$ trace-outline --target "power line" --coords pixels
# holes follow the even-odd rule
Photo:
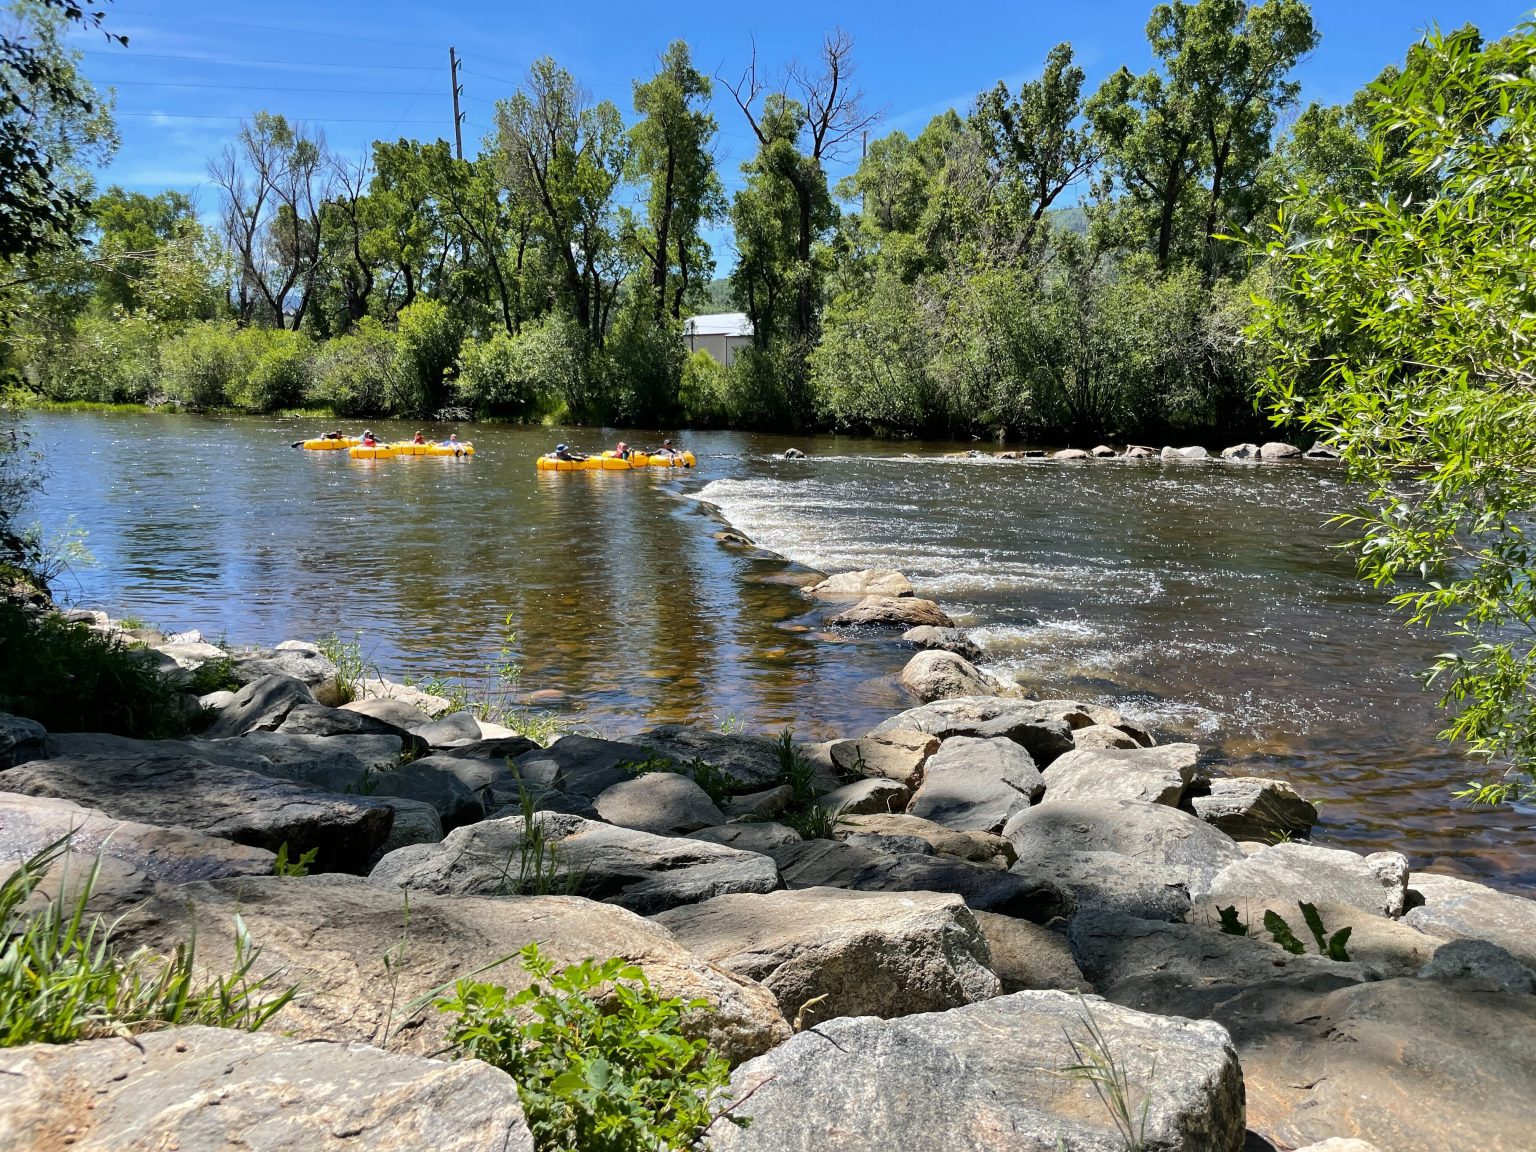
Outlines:
[[[133,51],[127,55],[117,52],[109,54],[111,59],[132,61],[142,59],[181,60],[228,66],[258,65],[303,68],[358,70],[376,70],[435,71],[435,66],[415,65],[366,64],[353,64],[313,61],[293,61],[262,59],[246,59],[200,55],[144,53]],[[107,50],[89,49],[84,53],[88,56],[108,56]]]
[[[111,79],[98,79],[91,82],[101,85],[146,87],[145,86],[242,91],[314,93],[368,96],[410,96],[411,92],[395,90],[364,90],[345,88],[323,88],[228,84],[214,84],[197,82],[151,81]]]
[[[157,112],[130,112],[114,111],[113,116],[119,117],[161,119],[166,121],[187,120],[216,120],[239,121],[249,119],[247,114],[200,114]],[[388,123],[388,118],[346,118],[293,115],[290,119],[303,121],[307,123],[354,123],[367,124]],[[440,120],[406,120],[402,118],[393,122],[392,128],[405,124],[439,124]]]

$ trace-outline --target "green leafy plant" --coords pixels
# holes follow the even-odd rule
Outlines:
[[[805,839],[835,839],[836,830],[843,821],[841,809],[832,809],[814,803],[806,807],[782,814],[780,818],[783,823],[797,832]]]
[[[1353,929],[1347,926],[1331,934],[1327,933],[1320,914],[1314,904],[1299,902],[1299,908],[1310,933],[1316,942],[1319,954],[1337,962],[1349,962],[1347,944]],[[1276,944],[1295,955],[1307,954],[1305,945],[1282,916],[1273,910],[1266,910],[1263,917],[1264,927]],[[1220,929],[1223,934],[1239,936],[1252,936],[1251,928],[1239,917],[1235,905],[1217,908]]]
[[[1346,946],[1353,929],[1349,925],[1330,935],[1326,933],[1321,916],[1314,905],[1306,902],[1301,902],[1299,906],[1309,930],[1317,944],[1320,953],[1335,961],[1345,962],[1349,960]]]
[[[304,852],[295,859],[289,859],[289,844],[285,841],[279,848],[273,870],[274,875],[281,877],[297,878],[310,875],[310,868],[318,854],[318,848],[312,848]]]
[[[66,854],[70,839],[67,835],[27,858],[0,885],[0,1048],[36,1042],[55,1043],[136,1032],[176,1024],[202,1024],[256,1031],[292,999],[297,989],[277,987],[278,973],[252,976],[261,950],[252,944],[242,918],[235,916],[234,962],[227,973],[205,981],[196,976],[194,940],[178,946],[171,957],[157,957],[143,948],[123,957],[113,941],[114,926],[88,910],[101,864],[98,858],[83,877],[74,878],[61,868],[58,898],[33,902],[41,883]]]
[[[358,630],[351,641],[344,641],[334,633],[317,641],[318,650],[337,668],[338,703],[348,703],[357,699],[365,680],[378,675],[377,667],[363,654],[361,647],[362,632]]]
[[[234,660],[226,655],[203,662],[193,671],[186,685],[186,690],[195,695],[201,696],[220,691],[232,691],[240,688],[240,683],[234,674]]]
[[[1118,1060],[1088,1006],[1079,993],[1080,1010],[1086,1035],[1080,1040],[1064,1029],[1064,1034],[1075,1061],[1061,1070],[1064,1076],[1089,1083],[1105,1108],[1127,1152],[1143,1152],[1147,1148],[1146,1132],[1151,1102],[1151,1092],[1143,1089],[1139,1107],[1133,1104],[1135,1092],[1126,1068]],[[1156,1064],[1154,1058],[1148,1080],[1156,1077]]]
[[[722,1111],[729,1074],[728,1064],[702,1040],[689,1039],[682,1030],[689,1013],[707,1008],[707,1002],[662,997],[653,990],[641,968],[619,957],[600,962],[589,959],[558,970],[531,942],[519,952],[521,966],[535,981],[516,995],[495,984],[458,981],[452,996],[437,1000],[438,1010],[454,1015],[448,1038],[461,1055],[481,1059],[508,1072],[515,1080],[539,1152],[648,1152],[693,1148]]]
[[[782,775],[792,791],[794,805],[808,805],[815,800],[815,767],[799,750],[794,741],[793,730],[786,729],[777,737],[776,750]]]
[[[1294,934],[1286,920],[1273,910],[1265,910],[1263,918],[1264,926],[1278,945],[1292,954],[1300,955],[1305,953],[1305,946]]]
[[[499,891],[505,895],[572,895],[580,888],[583,875],[579,870],[566,869],[562,864],[557,843],[549,838],[537,817],[535,801],[529,789],[519,784],[519,808],[523,826],[521,841],[515,857],[509,857],[503,870]]]

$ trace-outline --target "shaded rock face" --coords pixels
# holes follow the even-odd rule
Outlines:
[[[721,1152],[810,1152],[818,1149],[920,1152],[1107,1152],[1124,1146],[1091,1085],[1059,1073],[1079,1061],[1068,1038],[1082,1046],[1087,1034],[1082,1001],[1064,992],[1020,992],[945,1012],[884,1021],[868,1017],[830,1020],[736,1070],[731,1086],[738,1100],[751,1092],[751,1127],[711,1131],[712,1143]],[[1087,1009],[1132,1083],[1148,1091],[1145,1147],[1182,1152],[1238,1152],[1244,1141],[1243,1077],[1225,1030],[1212,1023],[1154,1017],[1090,999]]]
[[[1196,815],[1238,840],[1273,842],[1283,837],[1308,835],[1317,820],[1317,808],[1301,797],[1284,781],[1258,777],[1215,778],[1209,781],[1209,795],[1192,797],[1192,805]]]
[[[849,815],[840,822],[837,834],[840,839],[855,834],[914,837],[923,841],[935,852],[999,868],[1006,868],[1017,857],[1011,842],[999,836],[984,832],[955,830],[917,816],[900,813]]]
[[[701,829],[689,834],[689,838],[696,839],[745,851],[769,854],[774,850],[789,844],[799,843],[802,838],[799,833],[783,825],[771,822],[751,823],[744,822]]]
[[[1525,966],[1536,969],[1536,901],[1500,892],[1471,881],[1429,873],[1413,874],[1411,883],[1415,900],[1423,903],[1410,909],[1404,916],[1405,922],[1431,935],[1445,939],[1469,938],[1487,940],[1503,947]]]
[[[805,1011],[807,1020],[822,1021],[840,1016],[895,1016],[945,1009],[997,996],[1001,984],[990,968],[987,945],[974,916],[958,896],[935,893],[880,894],[819,887],[757,895],[721,896],[694,906],[673,909],[655,917],[688,950],[731,972],[757,981],[773,992],[786,1019],[794,1019],[813,998],[826,997]]]
[[[0,712],[0,771],[27,761],[43,757],[46,753],[47,732],[42,725],[32,720]]]
[[[903,809],[911,793],[907,787],[892,780],[881,778],[866,778],[843,786],[825,794],[816,802],[829,811],[849,816],[855,815],[899,812]]]
[[[15,1152],[47,1152],[64,1147],[89,1152],[160,1149],[208,1152],[239,1147],[275,1152],[336,1152],[361,1146],[386,1152],[532,1152],[534,1146],[512,1079],[505,1073],[478,1061],[447,1062],[386,1052],[358,1043],[317,1043],[203,1027],[183,1027],[140,1035],[131,1044],[115,1038],[64,1045],[29,1045],[0,1054],[0,1145]]]
[[[1198,746],[1181,742],[1153,748],[1108,749],[1090,750],[1079,748],[1064,754],[1049,766],[1044,773],[1045,793],[1043,803],[1086,802],[1101,800],[1130,800],[1178,807],[1197,775]],[[1077,733],[1093,730],[1085,727]]]
[[[577,735],[568,735],[555,741],[547,747],[535,749],[514,758],[512,771],[534,791],[555,791],[590,803],[607,788],[633,778],[633,774],[620,765],[637,765],[652,755],[652,750],[637,744],[608,741]]]
[[[618,826],[663,835],[682,835],[703,828],[725,823],[725,816],[698,784],[687,776],[669,772],[653,772],[613,785],[601,793],[594,802],[596,810],[603,820]]]
[[[1035,702],[992,696],[978,696],[939,701],[906,711],[881,723],[869,735],[876,736],[896,730],[913,730],[930,734],[944,741],[959,736],[987,739],[1004,737],[1025,748],[1037,766],[1043,767],[1074,748],[1070,727],[1065,720]]]
[[[379,734],[366,734],[323,737],[256,730],[239,737],[220,741],[223,747],[262,756],[272,763],[273,769],[269,774],[310,782],[336,792],[349,785],[356,788],[364,771],[389,771],[397,767],[402,759],[403,743],[397,736]],[[283,765],[294,765],[294,772],[280,771]]]
[[[832,743],[829,753],[833,765],[843,772],[887,778],[910,787],[916,787],[928,760],[940,747],[939,739],[929,734],[912,730],[897,729],[856,739]]]
[[[836,574],[803,590],[805,595],[822,601],[854,603],[871,596],[902,598],[913,596],[913,589],[908,579],[899,571],[882,569],[871,569]]]
[[[317,701],[308,686],[298,679],[281,675],[269,675],[246,684],[236,692],[232,700],[222,708],[203,734],[209,738],[240,736],[254,730],[275,731],[295,707],[304,704],[315,705]]]
[[[233,958],[234,916],[238,912],[261,951],[254,976],[280,970],[279,985],[298,984],[302,993],[271,1020],[266,1031],[302,1039],[357,1040],[401,1052],[432,1055],[444,1047],[448,1017],[427,1007],[412,1015],[404,1007],[468,974],[516,991],[530,982],[514,958],[517,948],[533,939],[558,968],[586,958],[622,956],[642,966],[654,988],[663,996],[708,1000],[710,1007],[689,1021],[691,1034],[706,1037],[734,1062],[757,1054],[788,1037],[789,1030],[771,995],[760,986],[725,972],[686,951],[662,928],[619,907],[566,897],[441,897],[419,890],[410,894],[354,877],[313,876],[298,879],[269,877],[223,880],[164,890],[122,922],[123,943],[131,948],[142,944],[164,955],[195,930],[199,962],[212,971],[227,971]]]
[[[955,622],[932,601],[911,596],[897,597],[873,595],[866,597],[853,606],[830,617],[828,623],[835,626],[868,626],[910,628],[925,625],[946,628],[954,628]]]
[[[541,750],[541,746],[531,739],[514,733],[509,736],[491,736],[439,750],[436,754],[464,759],[480,759],[501,762]],[[482,732],[487,726],[481,725]]]
[[[986,912],[974,912],[975,917],[987,941],[991,957],[990,966],[999,978],[1002,994],[1031,990],[1094,991],[1076,964],[1065,936],[1048,928],[1012,917]]]
[[[334,706],[341,703],[343,697],[338,682],[338,669],[315,645],[290,641],[274,649],[264,649],[234,658],[231,669],[232,678],[242,686],[274,675],[290,677],[306,684],[320,703]]]
[[[1018,856],[1009,871],[1036,884],[1052,884],[1071,894],[1079,910],[1090,909],[1110,910],[1145,919],[1172,921],[1183,920],[1192,907],[1189,874],[1182,868],[1152,861],[1130,860],[1120,853],[1047,851]]]
[[[901,673],[901,682],[911,693],[924,702],[961,697],[992,694],[1005,695],[1009,693],[1008,686],[978,669],[965,658],[953,652],[939,649],[921,651],[911,658]]]
[[[542,871],[556,890],[566,888],[577,894],[647,915],[730,892],[769,892],[781,885],[772,858],[694,839],[665,837],[544,811],[534,818],[553,855],[545,855]],[[502,895],[516,893],[526,886],[523,864],[527,830],[521,817],[486,821],[454,830],[440,844],[408,846],[382,858],[369,876],[374,882],[441,894]]]
[[[177,826],[275,852],[286,842],[291,858],[316,848],[316,870],[359,871],[388,836],[393,814],[387,805],[367,797],[330,794],[242,769],[182,755],[137,755],[117,758],[84,756],[32,762],[0,774],[0,791],[64,799],[99,808],[111,817],[161,826]]]
[[[1469,988],[1514,994],[1536,994],[1536,973],[1520,962],[1504,948],[1486,941],[1462,939],[1446,942],[1437,949],[1428,963],[1417,974],[1421,979],[1454,980]]]
[[[1392,851],[1363,856],[1350,852],[1298,843],[1278,843],[1228,866],[1213,881],[1208,894],[1218,902],[1267,898],[1349,905],[1368,913],[1396,917],[1404,912],[1408,871],[1406,858]]]
[[[959,628],[944,628],[926,625],[922,625],[907,630],[902,636],[902,640],[921,648],[949,651],[973,663],[981,660],[983,653],[981,647]]]
[[[723,733],[677,725],[664,725],[649,729],[636,738],[636,743],[644,745],[647,753],[651,751],[671,759],[681,767],[696,759],[701,759],[733,780],[737,790],[744,792],[758,791],[784,782],[784,770],[779,759],[776,741],[759,736],[740,733]]]
[[[1026,749],[1006,738],[951,737],[926,764],[923,782],[908,807],[908,814],[957,830],[998,833],[1015,813],[1025,810],[1045,791],[1045,783]]]

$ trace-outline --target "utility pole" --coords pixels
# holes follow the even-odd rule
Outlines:
[[[462,128],[463,114],[460,110],[460,97],[464,89],[457,79],[461,62],[456,56],[454,47],[449,48],[450,67],[450,77],[453,105],[455,146],[456,159],[462,160]]]

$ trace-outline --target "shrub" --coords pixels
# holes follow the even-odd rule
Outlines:
[[[167,397],[189,408],[202,409],[224,406],[231,403],[249,375],[251,354],[232,322],[209,322],[188,326],[163,346],[161,358],[163,385]]]
[[[327,406],[340,416],[374,415],[386,412],[391,391],[389,382],[396,365],[396,337],[373,317],[364,317],[350,333],[330,340],[323,345],[315,361],[310,401]]]
[[[726,369],[709,353],[701,350],[688,355],[683,362],[678,393],[678,405],[684,422],[693,425],[719,425],[726,421]]]
[[[455,386],[455,400],[459,404],[481,414],[494,414],[525,418],[536,408],[536,397],[519,341],[502,328],[483,340],[469,339],[461,346]]]
[[[506,1070],[515,1081],[539,1152],[645,1152],[694,1147],[719,1112],[729,1075],[728,1064],[702,1040],[687,1039],[682,1029],[687,1014],[708,1004],[658,996],[640,968],[619,957],[598,963],[590,959],[557,971],[532,942],[521,950],[521,966],[535,981],[515,996],[500,986],[460,980],[453,997],[436,1002],[439,1009],[456,1015],[449,1038],[461,1053]]]
[[[311,341],[301,333],[288,330],[264,329],[246,329],[237,334],[248,370],[229,396],[232,402],[249,410],[266,412],[299,406],[310,388],[314,350]]]
[[[653,294],[648,290],[633,292],[621,309],[605,347],[605,370],[609,381],[608,414],[623,425],[645,422],[669,423],[678,415],[680,382],[687,353],[679,325],[669,320],[661,327],[654,325]]]
[[[144,314],[114,314],[106,316],[89,315],[79,318],[69,336],[36,351],[29,372],[38,391],[47,398],[59,401],[85,401],[101,403],[143,403],[159,392],[161,371],[160,349],[166,330]]]
[[[447,306],[436,300],[419,299],[399,312],[395,348],[395,362],[389,378],[389,400],[392,411],[399,416],[428,417],[442,407],[448,396],[446,379],[450,374],[458,358],[462,328],[459,321]]]

